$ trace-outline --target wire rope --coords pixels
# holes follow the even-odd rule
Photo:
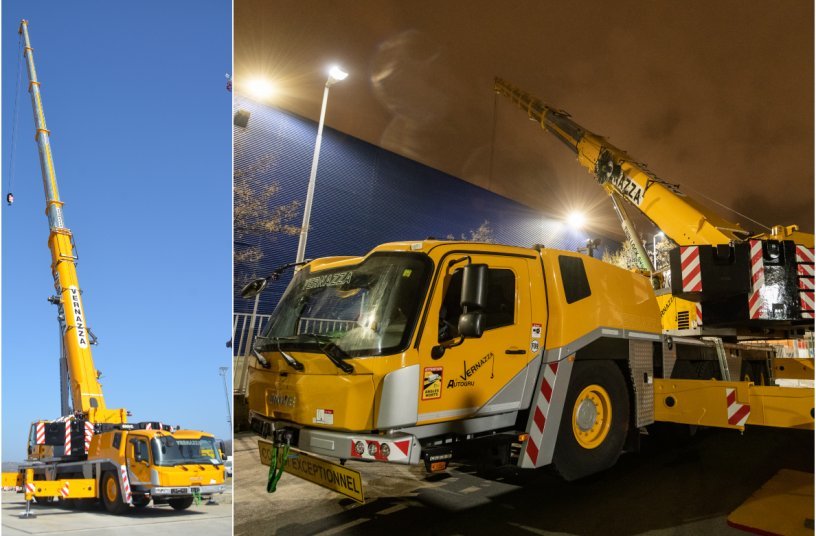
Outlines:
[[[22,75],[21,64],[21,60],[22,56],[21,51],[21,34],[18,38],[18,53],[17,76],[17,82],[14,101],[13,114],[13,122],[11,142],[11,150],[9,176],[7,188],[7,195],[10,196],[12,195],[13,180],[15,171],[16,138],[18,119],[18,105],[21,82]]]

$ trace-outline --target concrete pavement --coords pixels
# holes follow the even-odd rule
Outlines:
[[[2,491],[2,532],[4,536],[75,534],[85,536],[106,536],[113,535],[154,536],[158,533],[186,536],[230,536],[232,532],[232,495],[231,490],[217,497],[218,505],[194,505],[183,511],[173,510],[169,505],[151,506],[120,516],[111,515],[100,505],[84,509],[65,508],[58,506],[32,504],[32,511],[37,517],[33,519],[19,519],[19,514],[25,511],[24,494]],[[231,484],[231,479],[226,483]]]

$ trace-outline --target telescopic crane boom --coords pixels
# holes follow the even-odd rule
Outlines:
[[[114,409],[106,407],[97,370],[94,365],[91,348],[92,339],[85,317],[81,293],[76,270],[76,258],[73,235],[65,225],[63,213],[63,203],[60,199],[50,140],[50,132],[47,127],[31,44],[29,38],[27,21],[22,20],[19,31],[23,37],[26,62],[36,131],[35,138],[38,146],[50,233],[48,241],[52,261],[51,266],[56,295],[50,300],[59,307],[58,317],[60,321],[63,345],[68,367],[70,389],[74,411],[84,413],[91,423],[126,423],[127,410],[120,408]]]
[[[774,226],[769,233],[754,234],[714,212],[680,191],[679,187],[661,179],[625,152],[572,120],[567,112],[550,107],[535,97],[497,77],[493,91],[509,98],[545,130],[551,133],[577,156],[578,162],[593,175],[612,200],[627,236],[637,248],[643,268],[654,271],[627,215],[622,200],[636,208],[679,246],[670,252],[672,296],[701,304],[699,310],[710,326],[747,328],[754,331],[783,326],[811,326],[814,315],[814,234],[799,232],[796,225]]]

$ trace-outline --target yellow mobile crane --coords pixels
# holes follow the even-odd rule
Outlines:
[[[213,434],[191,430],[178,430],[156,421],[129,424],[125,408],[107,408],[90,349],[96,341],[86,321],[77,274],[75,249],[72,233],[65,225],[50,143],[50,132],[46,125],[38,79],[28,32],[28,22],[23,20],[18,31],[22,34],[46,201],[46,210],[50,231],[48,243],[52,260],[51,267],[56,294],[48,300],[57,306],[59,323],[61,328],[63,416],[54,421],[38,420],[31,425],[28,441],[28,459],[16,473],[3,473],[3,486],[15,486],[26,494],[27,505],[26,514],[30,516],[30,503],[33,498],[60,498],[66,501],[82,499],[100,499],[108,511],[118,514],[153,503],[168,503],[175,509],[187,509],[197,497],[209,497],[224,491],[224,465]],[[67,408],[66,400],[68,391],[73,405],[72,411]]]
[[[814,313],[814,235],[798,231],[797,225],[773,226],[770,233],[753,233],[713,212],[681,191],[679,186],[662,180],[627,153],[575,122],[567,112],[550,107],[535,97],[501,79],[495,78],[494,92],[509,98],[533,120],[576,154],[580,165],[590,172],[610,197],[627,237],[637,250],[643,268],[652,273],[654,269],[635,231],[624,205],[633,206],[649,219],[678,246],[670,252],[671,293],[659,293],[658,299],[664,313],[686,300],[686,306],[675,309],[675,315],[664,315],[664,330],[688,329],[694,324],[716,329],[715,333],[747,338],[780,338],[801,336],[806,328],[812,330]]]
[[[260,436],[261,461],[273,466],[268,489],[273,489],[283,463],[287,471],[363,501],[363,479],[351,464],[335,465],[331,459],[426,465],[427,470],[443,470],[449,461],[460,457],[530,469],[552,464],[564,478],[573,480],[610,467],[624,450],[637,450],[639,434],[656,421],[742,429],[751,424],[813,430],[813,389],[762,387],[713,374],[697,380],[696,366],[712,346],[696,339],[663,335],[657,303],[648,278],[575,252],[475,243],[428,240],[382,244],[363,257],[334,257],[308,261],[297,271],[253,349],[255,360],[249,368],[248,399],[251,428]],[[281,270],[247,285],[241,295],[253,298]]]
[[[745,364],[766,363],[770,353],[666,330],[650,278],[573,252],[476,243],[427,240],[379,245],[363,257],[334,257],[302,262],[252,350],[255,360],[249,368],[248,395],[250,426],[259,436],[260,461],[271,466],[268,490],[273,492],[282,469],[363,502],[363,478],[346,460],[425,465],[429,471],[443,470],[451,460],[460,458],[532,469],[550,464],[568,481],[612,467],[622,451],[637,450],[640,435],[657,421],[745,430],[747,424],[814,430],[813,389],[765,386]],[[811,309],[766,295],[768,318],[748,318],[746,281],[750,281],[746,249],[758,241],[763,268],[798,274],[814,267],[796,255],[812,253],[813,239],[788,226],[766,236],[751,235],[688,199],[620,151],[557,112],[512,93],[517,102],[579,155],[580,162],[596,173],[615,202],[630,236],[634,236],[621,199],[637,205],[675,240],[708,258],[702,269],[703,289],[695,287],[685,295],[722,307],[721,300],[746,300],[741,309],[719,323],[745,330],[805,330]],[[254,297],[291,264],[245,286],[242,297]],[[785,291],[799,293],[801,278]]]

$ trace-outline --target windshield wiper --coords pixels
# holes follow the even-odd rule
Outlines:
[[[297,337],[271,337],[272,340],[277,350],[282,356],[289,366],[298,371],[304,371],[304,365],[287,353],[283,351],[280,345],[281,340],[290,340]],[[262,351],[269,348],[267,344],[265,344],[259,340],[252,349],[253,354],[265,368],[269,368],[269,362],[260,354],[258,350]],[[271,338],[263,338],[262,341],[267,341]]]
[[[343,361],[343,360],[352,357],[333,342],[330,337],[325,336],[314,333],[305,333],[302,335],[305,335],[313,337],[317,343],[319,348],[330,361],[344,372],[350,374],[354,372],[354,367],[350,364]]]
[[[308,264],[312,259],[307,259],[303,261],[290,263],[280,266],[267,276],[253,280],[242,288],[240,293],[242,298],[247,299],[252,298],[261,293],[266,287],[269,282],[278,280],[283,273],[287,269]]]

